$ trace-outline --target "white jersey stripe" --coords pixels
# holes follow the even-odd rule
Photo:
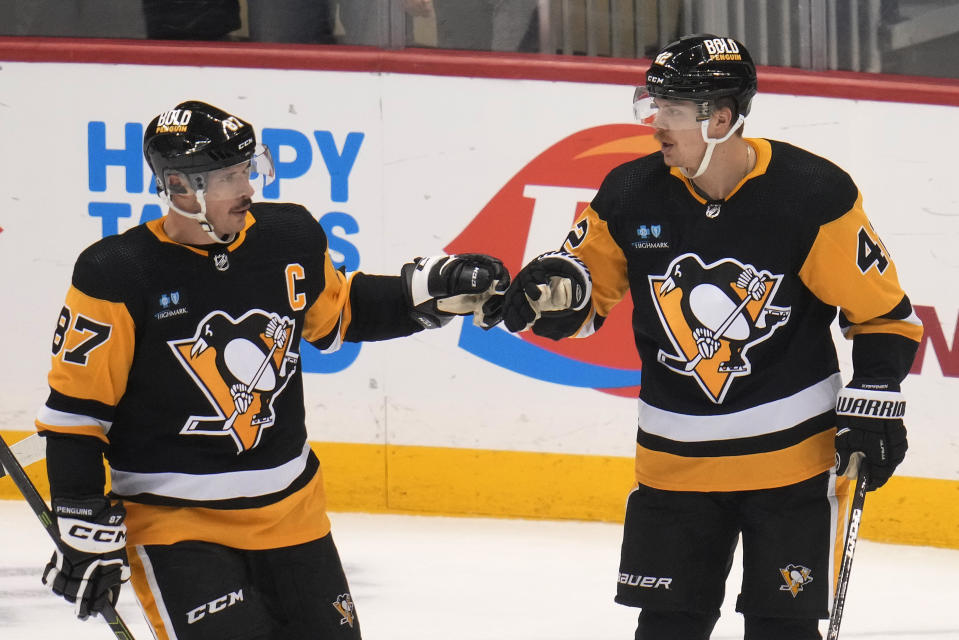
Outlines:
[[[113,422],[99,420],[87,415],[69,413],[49,408],[45,404],[38,412],[37,419],[41,424],[57,427],[77,427],[75,428],[94,426],[98,426],[102,429],[104,434],[108,434]]]
[[[284,490],[305,471],[311,446],[306,442],[302,451],[297,457],[274,468],[239,471],[215,474],[193,474],[169,472],[145,473],[126,471],[111,468],[112,490],[121,496],[145,493],[177,499],[200,501],[223,500],[263,496]]]
[[[700,442],[754,437],[785,430],[813,417],[834,409],[838,392],[842,385],[840,373],[831,376],[800,391],[793,395],[737,412],[702,416],[675,413],[654,407],[639,400],[639,428],[646,433],[679,442]]]

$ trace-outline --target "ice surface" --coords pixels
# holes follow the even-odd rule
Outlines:
[[[637,610],[613,604],[621,531],[618,524],[333,513],[333,533],[348,575],[366,640],[632,640]],[[841,635],[842,640],[959,640],[959,550],[888,545],[861,541],[856,553]],[[70,605],[53,596],[40,583],[40,573],[53,547],[25,502],[0,500],[0,640],[31,640],[48,637],[110,640],[114,636],[100,618],[77,622]],[[736,561],[729,579],[727,602],[712,638],[716,640],[742,639],[742,618],[732,610],[741,574]],[[139,640],[152,638],[129,587],[123,590],[118,610]]]

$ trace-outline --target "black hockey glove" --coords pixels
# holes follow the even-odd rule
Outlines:
[[[56,594],[75,604],[75,613],[82,621],[101,612],[107,601],[115,605],[119,596],[121,583],[129,579],[130,573],[125,550],[126,527],[123,523],[126,511],[121,502],[112,506],[107,498],[102,496],[76,500],[57,498],[52,501],[53,513],[56,517],[61,539],[61,548],[55,551],[42,576],[42,582]]]
[[[500,321],[503,296],[510,282],[509,273],[498,259],[482,254],[458,254],[417,258],[403,266],[401,272],[405,294],[410,305],[412,317],[427,330],[445,325],[456,315],[473,315],[473,323],[487,330]]]
[[[836,411],[837,432],[835,439],[837,466],[837,474],[853,479],[857,477],[859,465],[864,464],[869,473],[868,491],[881,487],[891,477],[896,467],[903,461],[907,448],[907,435],[903,420],[905,402],[897,383],[888,381],[867,381],[853,379],[838,395]]]
[[[506,294],[503,306],[503,321],[508,331],[517,332],[532,328],[534,334],[556,340],[576,334],[591,312],[591,297],[592,285],[589,271],[585,264],[573,255],[565,252],[548,252],[539,256],[526,265],[517,275]]]

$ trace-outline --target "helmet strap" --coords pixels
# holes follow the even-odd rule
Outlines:
[[[707,132],[709,124],[709,119],[701,121],[701,134],[707,146],[702,160],[698,168],[695,173],[691,174],[684,168],[680,168],[681,173],[688,179],[694,179],[700,177],[707,169],[716,145],[724,142],[733,136],[735,132],[741,128],[744,124],[745,116],[740,113],[737,121],[722,138],[710,138]]]
[[[237,234],[229,234],[221,236],[216,233],[212,225],[206,217],[205,189],[200,189],[194,192],[197,200],[200,206],[200,212],[189,212],[177,206],[173,201],[165,188],[162,191],[158,190],[158,195],[163,203],[169,208],[181,215],[198,222],[201,228],[215,243],[224,244],[230,244],[237,236]]]

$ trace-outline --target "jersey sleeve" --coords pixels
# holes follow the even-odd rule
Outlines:
[[[862,197],[859,193],[851,209],[839,217],[821,225],[799,273],[801,280],[821,302],[840,309],[839,323],[845,337],[854,340],[854,367],[856,376],[866,378],[905,377],[922,336],[922,326],[899,282],[895,264],[867,218],[862,206]]]
[[[564,244],[564,249],[573,254],[586,264],[590,272],[592,283],[592,301],[594,310],[599,317],[606,317],[614,306],[623,298],[629,286],[626,268],[626,259],[621,249],[610,234],[606,221],[601,218],[591,206],[587,206],[577,219]]]
[[[610,232],[608,219],[616,210],[616,196],[621,190],[619,186],[619,168],[607,176],[592,203],[583,210],[577,218],[563,245],[563,249],[579,258],[589,269],[592,285],[592,312],[575,337],[586,337],[599,329],[612,309],[625,295],[629,287],[625,255]]]
[[[341,346],[344,329],[351,320],[349,301],[349,283],[344,273],[334,268],[327,250],[324,256],[324,283],[322,291],[307,311],[302,336],[306,340],[324,352],[334,352]]]
[[[324,258],[324,286],[319,296],[307,311],[303,337],[325,353],[336,351],[345,342],[376,341],[406,336],[423,329],[411,318],[399,276],[372,275],[356,272],[348,276],[334,268],[328,252]]]
[[[56,324],[51,350],[51,367],[48,377],[50,393],[36,420],[36,426],[41,433],[52,432],[69,436],[91,436],[107,443],[115,409],[125,391],[135,346],[135,323],[125,303],[107,288],[108,277],[101,273],[100,263],[87,249],[75,265],[73,280]]]

